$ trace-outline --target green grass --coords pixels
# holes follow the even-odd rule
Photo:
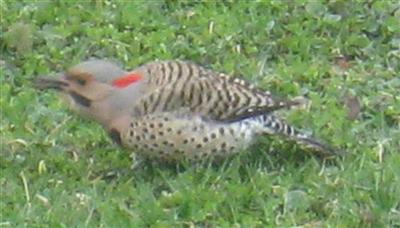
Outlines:
[[[89,3],[43,2],[36,3],[1,0],[0,66],[1,102],[0,225],[8,227],[111,227],[136,226],[227,227],[243,225],[247,227],[277,226],[336,227],[400,227],[400,24],[400,4],[396,1],[301,1],[226,2],[220,4],[210,1],[202,3],[163,1],[113,3],[102,1],[93,1]],[[80,118],[68,111],[54,93],[39,93],[32,88],[32,78],[60,71],[92,56],[117,60],[128,69],[155,59],[186,59],[255,83],[260,87],[289,98],[301,95],[307,96],[312,103],[310,109],[285,111],[286,118],[297,126],[314,131],[317,136],[347,151],[347,156],[327,162],[289,143],[262,138],[257,146],[219,166],[206,165],[176,169],[149,164],[135,171],[130,170],[129,151],[117,148],[98,125]]]

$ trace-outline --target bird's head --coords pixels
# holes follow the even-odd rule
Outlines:
[[[61,93],[69,106],[73,110],[84,116],[95,120],[106,126],[109,125],[111,120],[117,118],[122,114],[128,112],[129,102],[133,102],[138,92],[136,87],[142,79],[142,74],[131,72],[127,72],[117,65],[108,61],[102,60],[88,60],[72,67],[64,72],[58,73],[52,77],[40,77],[35,82],[35,86],[39,89],[43,90],[48,89],[54,89]]]

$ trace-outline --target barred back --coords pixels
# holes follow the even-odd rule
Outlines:
[[[151,91],[138,102],[134,110],[134,115],[142,115],[157,112],[171,111],[176,110],[182,107],[188,107],[192,112],[217,121],[231,122],[266,113],[296,104],[296,102],[286,101],[273,97],[270,92],[261,90],[240,79],[231,77],[224,74],[217,73],[192,63],[179,61],[168,61],[164,62],[155,62],[147,64],[138,69],[145,72],[148,85]]]

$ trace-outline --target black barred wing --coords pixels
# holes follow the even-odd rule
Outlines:
[[[160,112],[173,111],[182,108],[188,108],[195,114],[218,121],[231,122],[270,112],[279,109],[290,106],[295,104],[295,102],[279,100],[275,98],[268,92],[262,91],[242,80],[229,77],[225,75],[216,73],[191,63],[175,61],[173,62],[161,62],[150,67],[148,71],[149,76],[149,83],[155,85],[153,91],[142,98],[135,106],[134,111],[134,115],[143,115],[151,113]]]

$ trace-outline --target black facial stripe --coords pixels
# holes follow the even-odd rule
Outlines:
[[[70,92],[69,92],[71,96],[74,100],[77,103],[81,105],[86,107],[90,107],[91,105],[91,100],[73,91],[72,91]]]

